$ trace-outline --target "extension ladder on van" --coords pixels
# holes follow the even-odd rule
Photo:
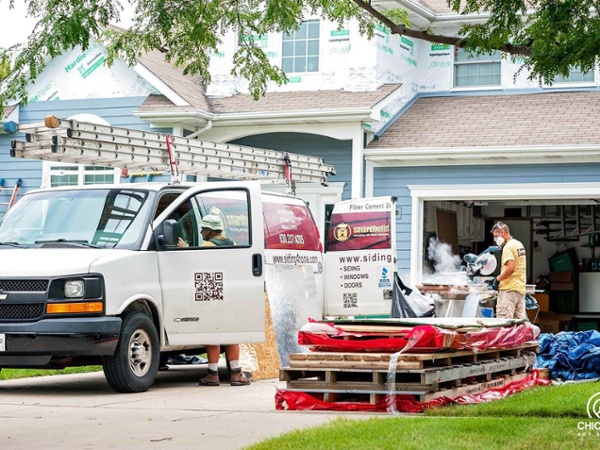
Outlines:
[[[15,140],[11,142],[11,156],[19,158],[38,159],[63,162],[151,171],[169,171],[174,182],[178,182],[180,174],[189,174],[240,180],[274,180],[284,182],[290,187],[292,182],[315,182],[327,184],[327,175],[335,175],[335,168],[324,163],[322,158],[245,146],[179,137],[159,133],[102,125],[74,120],[61,120],[54,116],[48,116],[43,124],[18,125],[15,131],[25,133],[25,141]]]

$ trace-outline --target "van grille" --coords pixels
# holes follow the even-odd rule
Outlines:
[[[0,304],[0,319],[11,320],[32,320],[41,318],[44,311],[44,304],[40,303],[35,303],[33,304]]]
[[[0,279],[0,291],[11,292],[44,292],[48,289],[49,281],[44,279]]]

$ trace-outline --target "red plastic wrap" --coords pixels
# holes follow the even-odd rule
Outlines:
[[[517,325],[504,327],[482,328],[476,331],[472,331],[465,333],[458,333],[452,345],[452,349],[461,350],[469,349],[473,351],[491,349],[508,349],[516,347],[530,341],[534,341],[537,337],[536,328],[529,322],[525,322]]]
[[[370,404],[366,402],[325,402],[307,393],[277,389],[275,396],[275,405],[277,410],[293,410],[316,410],[339,411],[382,412],[418,413],[428,409],[444,406],[450,404],[477,404],[502,399],[528,388],[539,386],[546,386],[550,384],[549,380],[540,378],[538,369],[528,374],[526,378],[511,383],[503,387],[493,388],[479,394],[471,395],[463,395],[453,399],[446,397],[439,397],[429,402],[423,403],[416,401],[414,396],[406,395],[394,395],[394,402],[388,402],[389,396],[385,396],[378,404]]]
[[[459,350],[471,350],[478,351],[490,349],[504,349],[517,347],[536,338],[535,328],[531,323],[525,322],[514,326],[482,328],[475,331],[459,332],[428,325],[416,326],[409,330],[405,336],[385,337],[385,333],[370,332],[364,333],[352,333],[344,331],[330,324],[311,322],[310,326],[298,332],[298,344],[309,347],[312,351],[335,352],[355,352],[394,353],[400,351],[408,353],[419,353],[439,351],[448,349]]]

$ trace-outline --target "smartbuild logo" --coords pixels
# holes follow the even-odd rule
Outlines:
[[[587,403],[586,410],[588,417],[592,420],[586,421],[582,421],[578,422],[577,427],[579,431],[579,436],[587,436],[591,437],[593,436],[600,437],[600,420],[593,420],[596,419],[600,419],[600,391],[590,397]]]

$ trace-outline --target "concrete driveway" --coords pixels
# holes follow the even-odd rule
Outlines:
[[[199,387],[196,382],[205,372],[206,366],[172,366],[169,371],[159,373],[156,383],[148,392],[137,394],[117,394],[109,388],[102,373],[67,375],[0,381],[0,445],[7,449],[56,448],[64,449],[140,449],[197,448],[218,449],[236,449],[294,429],[322,424],[340,416],[349,418],[384,417],[380,414],[367,414],[287,411],[276,411],[274,403],[275,387],[284,387],[284,383],[277,380],[256,381],[249,387],[232,387],[225,383],[218,387]]]

